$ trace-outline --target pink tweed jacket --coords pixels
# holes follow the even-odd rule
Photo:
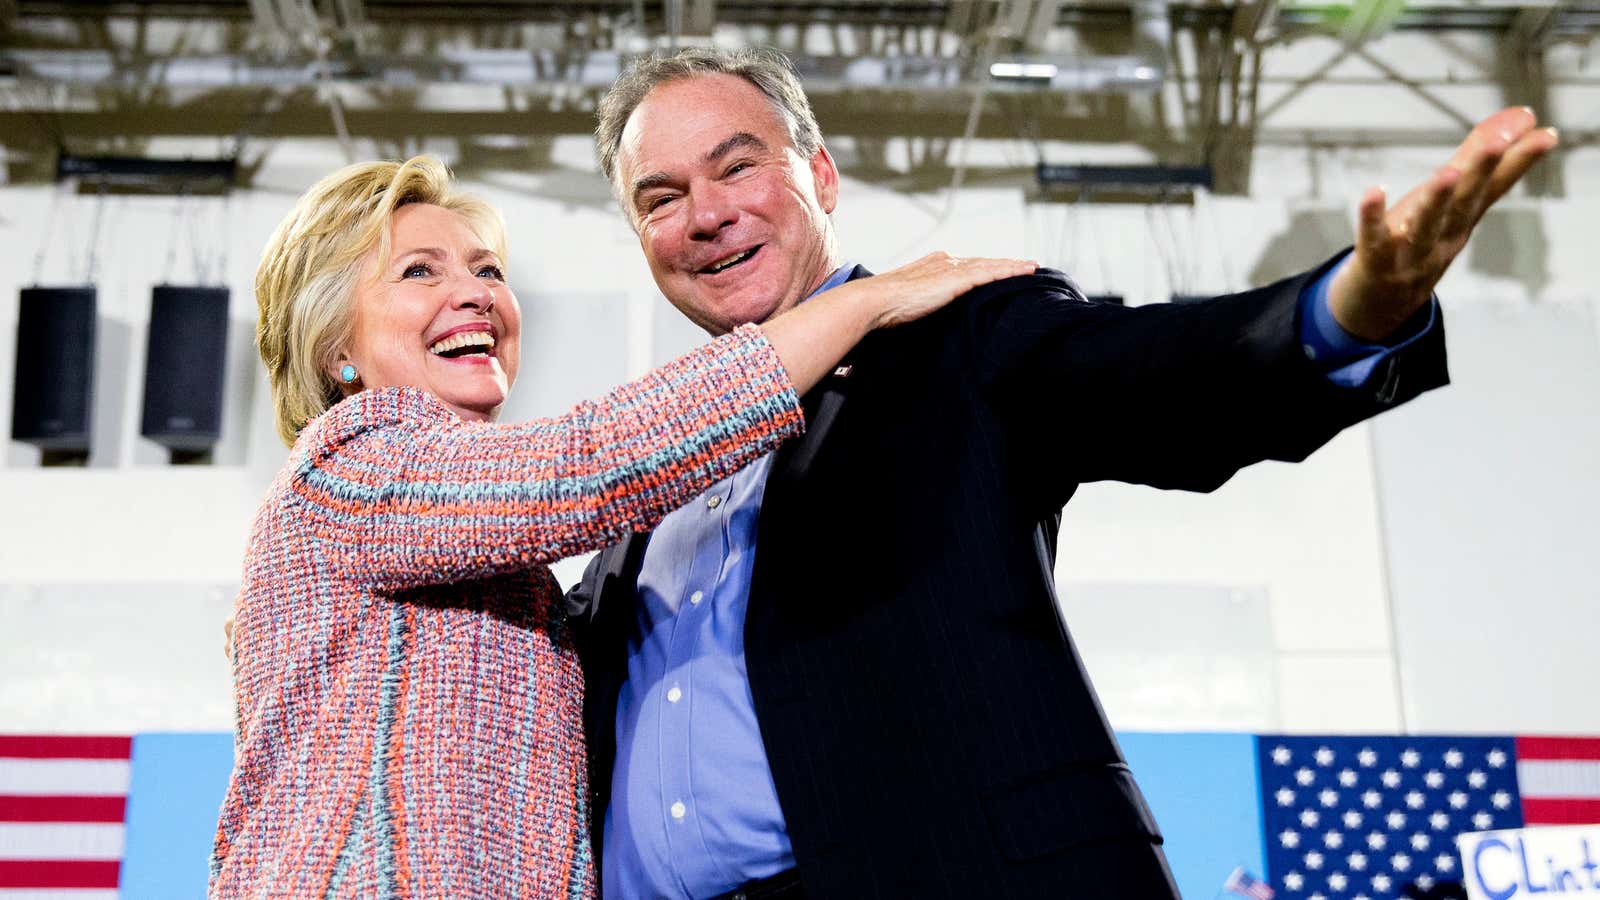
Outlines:
[[[798,398],[761,331],[748,326],[562,417],[519,425],[466,424],[432,396],[408,387],[365,391],[340,403],[305,428],[255,518],[235,613],[236,765],[223,805],[210,867],[213,897],[588,898],[596,892],[589,837],[581,671],[563,613],[561,589],[545,564],[611,543],[631,529],[642,529],[802,429]]]

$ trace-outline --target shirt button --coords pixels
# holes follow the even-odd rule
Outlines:
[[[707,500],[708,508],[715,509],[719,507],[722,501],[719,496],[713,496]]]
[[[684,802],[678,801],[672,804],[670,811],[673,818],[679,820],[683,819],[686,814],[686,808]]]
[[[702,601],[704,596],[702,591],[697,590],[691,594],[690,599],[691,604],[697,605]]]
[[[679,702],[682,696],[682,690],[677,686],[673,686],[668,692],[666,696],[670,703],[675,703]]]

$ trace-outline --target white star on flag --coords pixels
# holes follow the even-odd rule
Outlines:
[[[1429,874],[1435,882],[1461,878],[1462,867],[1453,840],[1459,831],[1514,827],[1531,821],[1527,798],[1532,784],[1543,791],[1550,809],[1563,802],[1554,773],[1564,754],[1591,752],[1597,781],[1600,785],[1600,740],[1561,738],[1371,736],[1262,736],[1256,740],[1262,824],[1267,836],[1265,871],[1280,900],[1357,900],[1358,895],[1377,900],[1400,900],[1407,893],[1431,889],[1420,877]],[[1571,807],[1562,806],[1562,815],[1576,815]]]

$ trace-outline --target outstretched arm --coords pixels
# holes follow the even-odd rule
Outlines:
[[[1033,264],[1010,260],[960,260],[938,253],[892,273],[829,292],[759,327],[744,326],[598,401],[586,402],[560,418],[519,425],[463,423],[437,400],[414,388],[394,388],[358,393],[312,424],[297,446],[292,487],[312,528],[343,567],[389,589],[463,580],[526,568],[607,545],[631,530],[647,529],[694,495],[769,451],[801,427],[798,393],[817,383],[866,331],[918,317],[983,283],[1034,269]]]

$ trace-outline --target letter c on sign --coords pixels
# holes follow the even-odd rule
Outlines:
[[[1498,890],[1489,886],[1484,879],[1482,861],[1485,851],[1492,847],[1496,847],[1508,853],[1511,849],[1505,842],[1494,838],[1489,838],[1481,841],[1475,849],[1474,854],[1474,864],[1475,874],[1479,884],[1485,895],[1493,900],[1508,900],[1518,892],[1518,884],[1513,880],[1509,887]]]

